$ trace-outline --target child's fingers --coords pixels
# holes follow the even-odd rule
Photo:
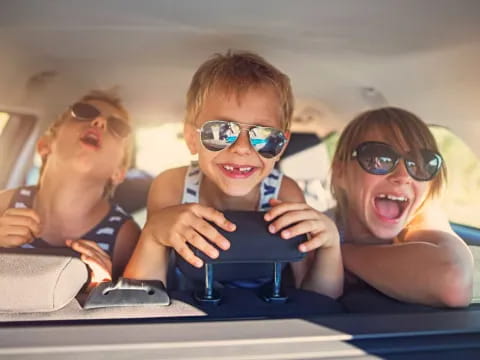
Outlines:
[[[91,282],[95,284],[95,283],[99,283],[105,281],[112,281],[111,272],[111,268],[108,264],[104,264],[100,259],[94,257],[90,257],[82,254],[81,259],[90,269],[92,274],[91,278]]]
[[[4,228],[2,232],[6,237],[14,237],[15,239],[15,244],[11,244],[14,246],[18,246],[23,245],[23,244],[32,242],[34,238],[29,228],[25,226],[21,226],[11,225],[4,227]]]
[[[23,236],[15,235],[7,235],[2,242],[2,247],[8,248],[12,248],[19,247],[27,243],[29,243],[33,240],[31,238],[27,238]]]
[[[203,218],[212,222],[224,230],[230,232],[235,231],[236,225],[225,218],[223,213],[213,208],[199,205],[192,208],[193,212],[199,217]]]
[[[108,264],[111,260],[109,255],[104,251],[95,243],[90,241],[84,240],[77,240],[73,241],[68,239],[65,244],[70,247],[74,250],[80,253],[89,257],[96,257],[100,258],[103,263]]]
[[[218,250],[213,246],[204,238],[194,230],[193,229],[189,229],[188,234],[185,236],[189,243],[213,259],[218,258],[219,254]]]
[[[310,206],[305,203],[293,203],[281,202],[281,203],[273,207],[268,211],[265,213],[264,218],[266,221],[270,221],[285,213],[286,212],[293,211],[310,209]]]
[[[308,240],[308,241],[304,242],[298,246],[299,251],[304,252],[309,252],[321,247],[325,242],[326,241],[326,237],[327,235],[323,233],[320,233],[315,236]]]
[[[220,249],[227,250],[230,246],[230,242],[213,226],[207,222],[202,218],[194,218],[191,225],[195,231],[207,239],[211,242],[217,245]]]
[[[86,240],[85,240],[81,239],[83,240],[77,240],[79,241],[86,246],[90,247],[91,248],[102,256],[107,258],[110,259],[110,255],[95,242],[94,241]]]
[[[99,256],[94,254],[90,256],[89,255],[81,254],[81,258],[85,263],[91,267],[92,271],[109,273],[110,267],[110,263],[106,261]]]
[[[32,219],[34,221],[39,224],[41,223],[40,217],[36,211],[32,209],[24,208],[10,208],[5,211],[3,215],[22,216],[28,217]]]
[[[273,207],[278,205],[282,203],[282,201],[274,198],[270,199],[269,202],[270,206],[272,206]]]
[[[304,220],[296,224],[281,231],[280,235],[284,239],[289,239],[299,235],[306,234],[317,233],[323,230],[325,227],[322,228],[322,224],[317,220]]]
[[[175,247],[176,252],[186,261],[192,265],[200,269],[203,265],[203,261],[193,253],[193,252],[189,247],[186,242],[182,242],[177,244],[179,245]]]
[[[319,228],[322,228],[321,222],[319,219],[318,213],[314,209],[308,208],[310,209],[302,210],[290,211],[276,218],[273,222],[269,224],[268,228],[271,233],[275,233],[292,225],[305,221],[316,220],[319,224]]]
[[[38,236],[40,232],[40,224],[34,217],[24,214],[20,212],[14,212],[8,211],[11,210],[27,210],[25,209],[10,209],[5,212],[1,219],[2,225],[8,225],[19,226],[28,228],[31,233],[35,236]]]

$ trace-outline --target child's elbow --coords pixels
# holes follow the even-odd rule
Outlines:
[[[444,276],[442,276],[441,282],[437,296],[439,303],[443,306],[455,308],[458,307],[465,307],[469,305],[471,301],[473,289],[473,270],[468,266],[464,266],[457,264],[448,265],[448,269],[444,272]]]
[[[343,281],[342,283],[334,284],[316,284],[306,281],[301,286],[302,289],[311,291],[319,293],[319,294],[327,296],[335,300],[342,296],[343,294]]]

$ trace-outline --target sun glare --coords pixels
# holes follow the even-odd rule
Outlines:
[[[7,123],[10,118],[10,114],[6,112],[0,112],[0,134],[2,133]]]

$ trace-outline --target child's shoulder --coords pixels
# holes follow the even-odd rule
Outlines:
[[[156,201],[161,199],[162,203],[165,199],[169,203],[175,203],[180,202],[183,194],[183,189],[185,180],[185,176],[189,166],[184,166],[166,170],[159,174],[154,180],[151,186],[149,194],[149,203],[152,201],[156,202]]]
[[[0,191],[0,215],[8,208],[14,195],[17,191],[19,189],[6,189],[8,190],[4,190]]]
[[[425,204],[423,206],[420,212],[417,213],[410,223],[408,227],[409,231],[426,230],[436,230],[454,233],[450,226],[447,214],[440,201],[436,199],[434,200],[430,200]]]
[[[280,189],[278,198],[282,201],[297,202],[304,202],[305,200],[303,192],[295,180],[285,175],[284,174],[282,181]]]

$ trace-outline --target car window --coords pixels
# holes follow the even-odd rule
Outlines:
[[[183,138],[183,125],[180,121],[173,123],[167,123],[162,125],[149,127],[142,127],[137,130],[136,137],[136,157],[135,161],[138,168],[146,171],[153,175],[156,175],[165,170],[176,167],[188,164],[194,157],[189,152]]]

